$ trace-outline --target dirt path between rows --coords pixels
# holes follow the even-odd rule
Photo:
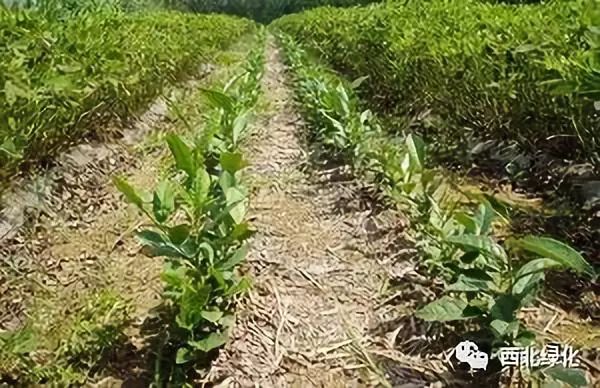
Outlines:
[[[381,339],[370,334],[383,318],[377,313],[388,278],[386,268],[380,260],[393,237],[388,232],[398,231],[400,221],[393,212],[376,210],[371,202],[361,200],[361,188],[342,167],[325,169],[310,167],[308,153],[302,139],[303,125],[294,108],[279,50],[271,40],[267,46],[267,59],[263,87],[271,109],[257,124],[255,132],[245,152],[251,164],[248,175],[253,188],[250,215],[258,234],[252,240],[247,266],[255,285],[241,307],[233,337],[214,364],[209,379],[223,386],[300,387],[315,386],[337,387],[370,386],[384,384],[380,370],[371,353]]]

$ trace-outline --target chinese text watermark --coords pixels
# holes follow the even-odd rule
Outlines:
[[[512,367],[516,367],[526,369],[541,367],[550,367],[560,365],[566,368],[578,367],[580,365],[577,357],[579,350],[574,350],[572,346],[554,343],[546,345],[542,350],[533,347],[503,347],[499,349],[496,355],[503,368]],[[468,364],[472,370],[486,370],[489,360],[488,354],[479,350],[478,346],[474,342],[468,341],[463,341],[454,348],[453,353],[458,361]]]

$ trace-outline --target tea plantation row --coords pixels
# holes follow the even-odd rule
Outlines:
[[[62,21],[49,18],[33,10],[10,10],[0,7],[0,177],[8,175],[24,161],[40,160],[50,155],[68,142],[101,125],[106,119],[117,116],[122,117],[145,106],[150,100],[159,94],[168,83],[195,72],[219,50],[255,28],[254,22],[229,16],[184,14],[176,12],[154,12],[129,14],[113,11],[92,12],[75,15]]]
[[[518,142],[526,150],[542,150],[559,157],[589,161],[600,167],[600,120],[594,105],[600,89],[599,57],[595,42],[600,41],[594,25],[599,25],[597,2],[581,0],[518,6],[469,0],[434,0],[426,1],[390,2],[383,5],[349,9],[319,8],[299,14],[285,16],[275,22],[274,26],[306,44],[333,67],[353,77],[370,76],[363,84],[363,91],[380,110],[402,117],[427,117],[436,124],[429,134],[436,137],[436,141],[448,141],[463,145],[491,138]]]

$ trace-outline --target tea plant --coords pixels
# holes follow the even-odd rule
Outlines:
[[[138,238],[151,255],[166,258],[162,277],[165,287],[164,295],[172,309],[174,317],[168,335],[162,354],[166,357],[172,352],[174,359],[158,360],[157,384],[183,384],[191,378],[190,374],[195,362],[205,357],[207,353],[223,345],[234,322],[233,310],[235,298],[249,288],[249,281],[236,273],[235,268],[244,260],[247,248],[244,242],[252,233],[246,218],[248,193],[241,181],[242,170],[247,164],[238,148],[241,140],[247,129],[249,113],[257,101],[263,64],[262,46],[250,54],[245,72],[229,81],[222,91],[204,89],[204,93],[213,109],[209,114],[207,127],[197,135],[193,144],[172,133],[166,139],[173,158],[175,170],[170,178],[160,183],[151,195],[134,189],[124,179],[116,178],[115,184],[129,202],[135,205],[152,223],[154,227],[138,232]]]
[[[494,198],[471,198],[466,206],[452,196],[452,187],[439,173],[426,167],[426,144],[417,136],[410,134],[401,142],[389,138],[369,111],[360,111],[351,85],[310,61],[304,50],[287,35],[280,38],[285,47],[289,65],[294,72],[297,96],[313,131],[314,139],[333,153],[352,163],[355,171],[371,177],[391,198],[400,202],[411,218],[415,241],[423,256],[422,267],[445,282],[446,286],[444,296],[417,310],[416,316],[427,321],[474,320],[483,331],[481,337],[492,349],[513,344],[530,345],[536,337],[518,317],[519,310],[532,302],[543,285],[544,273],[549,270],[572,270],[579,275],[597,277],[595,271],[579,253],[568,245],[547,237],[530,236],[509,239],[503,243],[494,238],[494,224],[497,218],[507,218],[506,209]],[[578,380],[582,375],[575,370]]]
[[[141,109],[171,83],[197,71],[199,64],[208,61],[218,50],[254,28],[253,22],[220,15],[193,15],[166,11],[129,14],[104,10],[79,13],[64,20],[49,17],[41,10],[10,10],[0,5],[0,30],[4,31],[0,45],[0,177],[9,175],[22,163],[43,160],[79,137],[94,130],[100,130],[105,121],[117,117],[125,117]]]
[[[427,137],[436,141],[436,147],[455,156],[471,149],[480,141],[492,139],[513,141],[526,151],[542,150],[556,156],[598,163],[595,148],[600,138],[598,116],[595,112],[593,99],[570,87],[581,82],[592,92],[596,64],[585,52],[593,43],[587,38],[596,28],[587,15],[587,10],[595,0],[556,1],[541,5],[508,6],[472,0],[432,1],[394,1],[381,5],[353,9],[321,8],[283,17],[274,22],[273,28],[289,34],[306,45],[333,68],[352,77],[368,75],[370,80],[361,89],[377,110],[410,120],[415,119],[422,121]]]
[[[364,5],[378,0],[274,0],[259,0],[255,1],[233,0],[225,2],[220,2],[209,0],[188,0],[189,7],[194,11],[206,13],[217,12],[231,14],[250,18],[262,23],[267,23],[285,14],[294,13],[299,12],[303,10],[326,5],[339,7],[359,5]]]

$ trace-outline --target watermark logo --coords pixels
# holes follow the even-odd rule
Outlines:
[[[496,355],[503,368],[516,367],[524,369],[528,369],[540,367],[550,367],[560,365],[567,369],[580,366],[577,355],[580,352],[569,345],[563,346],[557,343],[547,344],[542,350],[531,347],[503,347],[499,349]],[[486,370],[489,362],[489,355],[479,350],[478,345],[470,341],[462,341],[455,347],[450,355],[454,354],[457,360],[470,366],[471,370]]]
[[[571,345],[562,346],[556,342],[545,346],[542,350],[531,347],[504,347],[499,349],[498,357],[503,367],[511,367],[511,366],[528,369],[538,367],[543,367],[561,365],[565,368],[570,368],[579,366],[580,364],[577,358],[578,350],[574,350]]]
[[[468,363],[472,370],[478,370],[476,369],[486,370],[488,364],[489,358],[487,353],[481,352],[476,344],[470,341],[463,341],[456,346],[454,350],[455,357],[461,362]]]

